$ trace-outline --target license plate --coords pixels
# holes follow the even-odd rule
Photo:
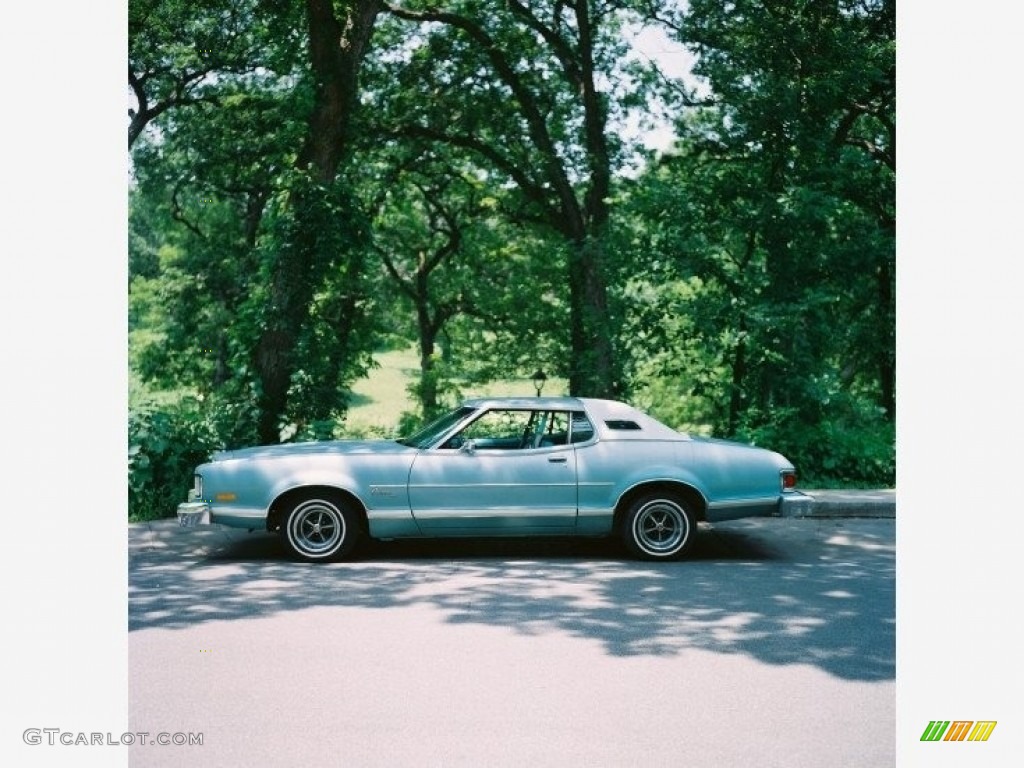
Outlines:
[[[178,513],[179,526],[185,528],[195,527],[210,524],[210,513],[208,507],[204,507],[200,509],[183,511],[179,510]]]

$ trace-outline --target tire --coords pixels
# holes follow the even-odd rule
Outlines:
[[[691,547],[697,531],[695,517],[683,500],[669,493],[657,492],[641,495],[631,503],[623,519],[621,532],[627,549],[636,557],[647,560],[669,560],[681,558]]]
[[[321,492],[303,496],[295,500],[285,514],[281,532],[287,546],[294,556],[305,561],[318,562],[340,559],[350,554],[360,534],[358,517],[349,505],[336,496]]]

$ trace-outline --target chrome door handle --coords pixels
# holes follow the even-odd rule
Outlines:
[[[567,463],[567,458],[563,456],[561,457],[549,457],[548,460],[551,463]]]

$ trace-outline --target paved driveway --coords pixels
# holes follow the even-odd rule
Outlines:
[[[895,677],[894,519],[758,519],[703,528],[691,559],[677,563],[643,563],[625,559],[615,543],[550,540],[374,544],[348,564],[310,565],[289,561],[276,537],[221,529],[179,530],[172,521],[130,526],[129,658],[131,731],[202,732],[203,746],[134,746],[132,766],[635,766],[882,766],[894,764]]]

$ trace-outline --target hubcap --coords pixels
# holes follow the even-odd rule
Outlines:
[[[304,503],[292,513],[288,527],[289,537],[296,547],[304,553],[312,555],[325,554],[337,548],[345,534],[345,522],[339,510],[327,502],[320,500],[313,500]]]
[[[633,528],[634,539],[641,548],[652,554],[670,554],[680,549],[689,536],[689,523],[683,510],[676,504],[667,500],[656,500],[647,504],[639,511],[634,519]]]

